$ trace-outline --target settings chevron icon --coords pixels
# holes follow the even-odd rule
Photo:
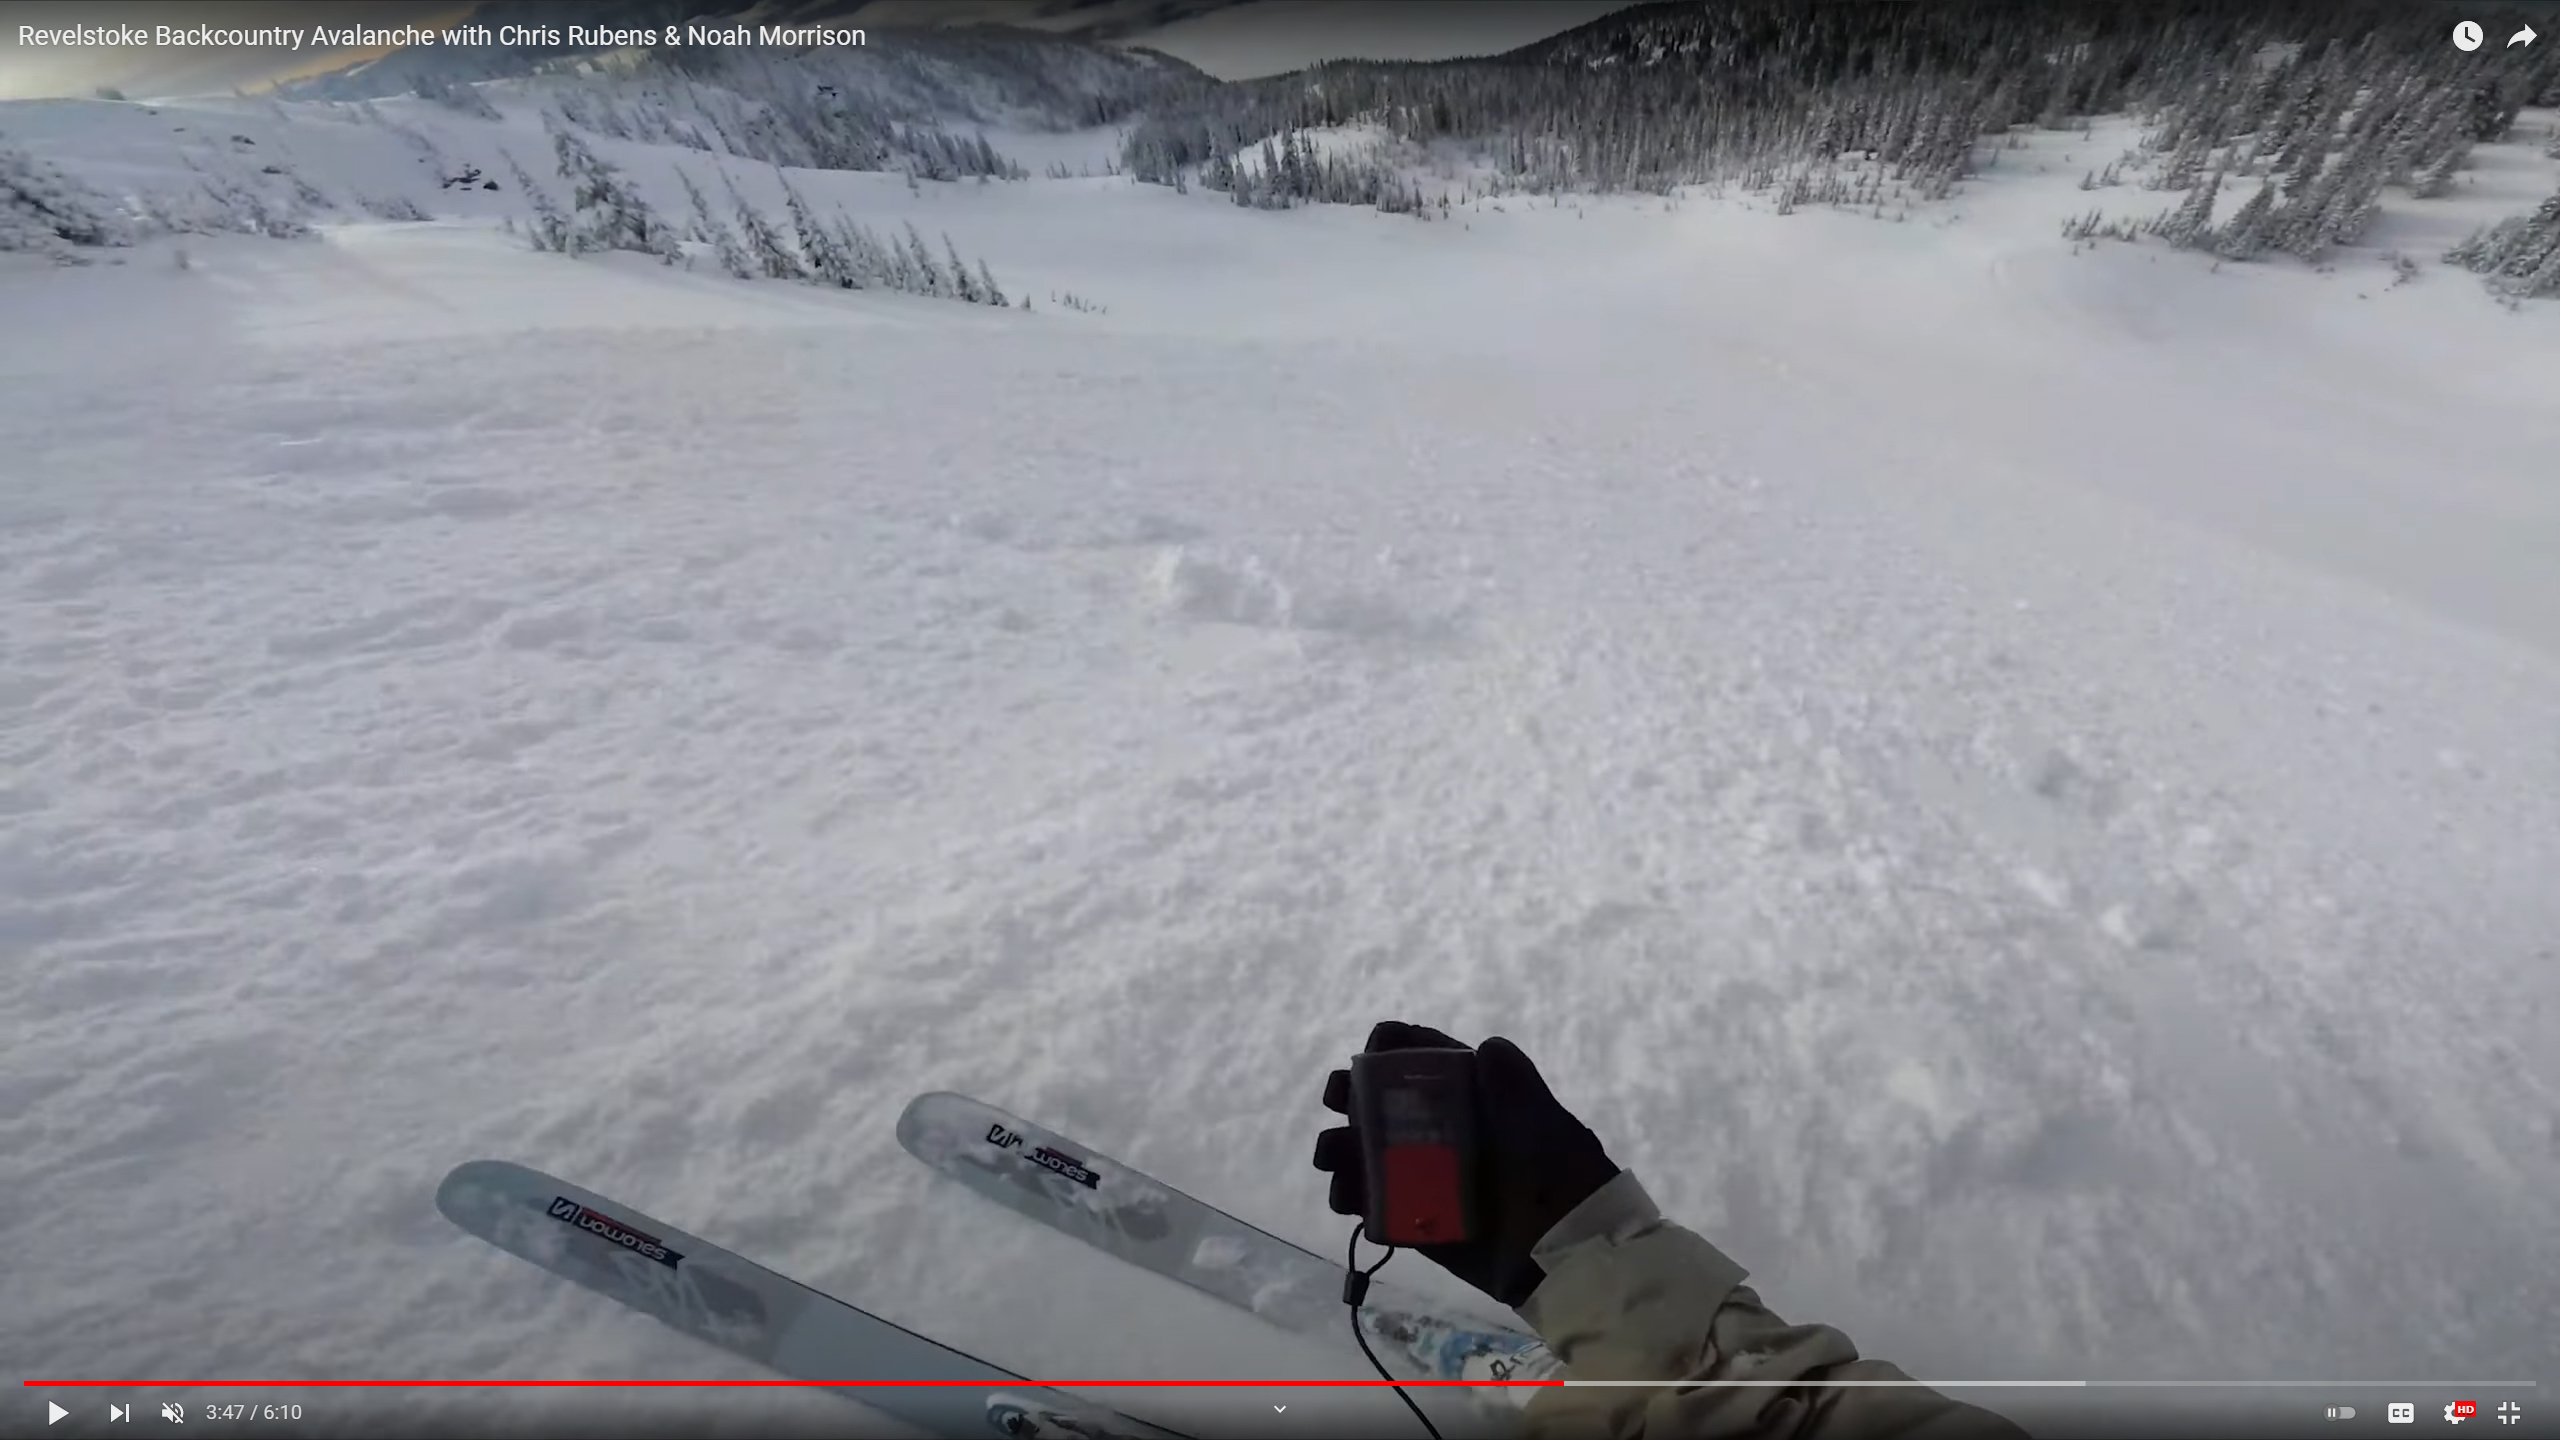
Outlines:
[[[2476,1402],[2465,1401],[2447,1402],[2443,1409],[2443,1416],[2446,1422],[2457,1426],[2465,1421],[2478,1415]]]

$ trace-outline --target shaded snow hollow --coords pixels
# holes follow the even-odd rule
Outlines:
[[[1383,1015],[1514,1037],[1668,1208],[1750,1264],[1770,1302],[1934,1378],[2531,1378],[2560,1332],[2560,678],[2558,306],[2509,313],[2447,271],[2398,288],[2366,251],[2326,273],[2055,239],[2094,144],[2058,134],[1906,225],[1736,201],[1481,204],[1434,224],[1339,209],[1266,214],[1108,179],[949,187],[810,173],[804,191],[984,254],[1032,314],[529,254],[493,227],[503,194],[460,219],[135,251],[127,265],[0,274],[0,1231],[15,1258],[0,1355],[43,1378],[734,1378],[743,1367],[458,1236],[429,1207],[444,1169],[483,1154],[554,1169],[905,1323],[1046,1378],[1356,1378],[1357,1354],[1288,1340],[941,1191],[894,1146],[891,1118],[920,1089],[979,1093],[1329,1253],[1344,1234],[1307,1163],[1320,1080]],[[112,184],[156,164],[138,106],[9,107],[0,126]],[[358,127],[215,109],[201,118],[344,188],[388,188]],[[618,1402],[743,1431],[842,1414],[834,1398],[675,1399]],[[542,157],[538,132],[418,112],[457,158]],[[2518,183],[2460,203],[2522,210],[2550,179],[2522,146],[2482,170]],[[1128,1406],[1197,1426],[1217,1402],[1141,1393]],[[664,156],[619,146],[642,184],[670,187]],[[2099,1401],[2027,1395],[2017,1414],[2070,1416]],[[1359,1395],[1349,1413],[1402,1427],[1391,1397]]]

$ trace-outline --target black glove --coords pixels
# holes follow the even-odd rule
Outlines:
[[[1528,1057],[1508,1040],[1496,1037],[1478,1048],[1480,1144],[1479,1236],[1471,1241],[1415,1247],[1418,1252],[1508,1307],[1523,1305],[1545,1277],[1529,1252],[1558,1221],[1619,1173],[1594,1134],[1557,1101]],[[1365,1164],[1356,1130],[1342,1126],[1319,1134],[1313,1164],[1330,1175],[1329,1206],[1335,1213],[1358,1216],[1366,1212]],[[1389,1021],[1374,1026],[1365,1049],[1469,1048],[1435,1029]],[[1329,1074],[1322,1102],[1330,1111],[1349,1116],[1350,1078],[1347,1069]]]

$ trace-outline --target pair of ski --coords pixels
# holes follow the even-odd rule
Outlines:
[[[498,1161],[472,1161],[453,1169],[438,1189],[437,1206],[456,1225],[495,1246],[790,1378],[842,1384],[867,1405],[938,1434],[1181,1440],[1181,1434],[1111,1411],[889,1322],[606,1198],[528,1168]],[[968,1097],[939,1091],[913,1100],[898,1120],[897,1136],[910,1154],[986,1198],[1127,1262],[1239,1307],[1286,1331],[1331,1339],[1345,1330],[1344,1268],[1052,1132]],[[1540,1341],[1518,1329],[1453,1313],[1383,1282],[1372,1287],[1358,1314],[1362,1331],[1398,1378],[1446,1381],[1543,1380],[1560,1368]]]

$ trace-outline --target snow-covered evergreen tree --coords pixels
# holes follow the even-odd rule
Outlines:
[[[715,257],[724,271],[737,278],[755,278],[759,271],[732,229],[713,212],[707,198],[688,172],[679,167],[677,173],[687,195],[692,215],[693,237],[712,248]]]
[[[2555,192],[2529,215],[2511,217],[2474,234],[2446,254],[2447,261],[2487,277],[2494,289],[2519,297],[2560,295],[2560,192]]]
[[[521,165],[512,154],[501,149],[501,153],[531,213],[526,232],[529,242],[534,250],[558,252],[567,250],[571,244],[570,226],[554,198]]]
[[[737,190],[733,180],[726,184],[734,208],[743,246],[753,266],[769,279],[806,279],[807,270],[799,255],[793,251],[769,219]]]
[[[120,246],[134,243],[134,227],[103,197],[96,194],[59,169],[0,138],[0,251],[34,251],[72,260],[71,247]]]
[[[2211,216],[2223,179],[2222,171],[2217,170],[2194,188],[2174,213],[2166,221],[2160,233],[2173,245],[2184,248],[2205,244],[2211,237]]]
[[[931,294],[929,278],[917,262],[917,251],[904,241],[894,237],[884,239],[889,287],[902,293]]]
[[[860,288],[862,277],[856,272],[851,256],[815,214],[803,196],[785,179],[781,181],[786,199],[786,209],[799,250],[807,269],[816,280],[842,288]]]
[[[2267,179],[2220,230],[2215,238],[2215,249],[2224,257],[2236,260],[2254,259],[2269,246],[2278,187],[2273,179]]]
[[[834,237],[857,281],[855,288],[893,288],[891,267],[885,262],[878,239],[839,210],[832,221]]]
[[[916,279],[919,293],[939,296],[953,293],[953,287],[911,220],[905,227],[906,247]]]
[[[567,227],[565,249],[572,253],[619,249],[655,255],[670,262],[682,257],[674,234],[616,166],[597,155],[566,125],[555,125],[552,135],[560,173],[573,189],[573,212]]]

